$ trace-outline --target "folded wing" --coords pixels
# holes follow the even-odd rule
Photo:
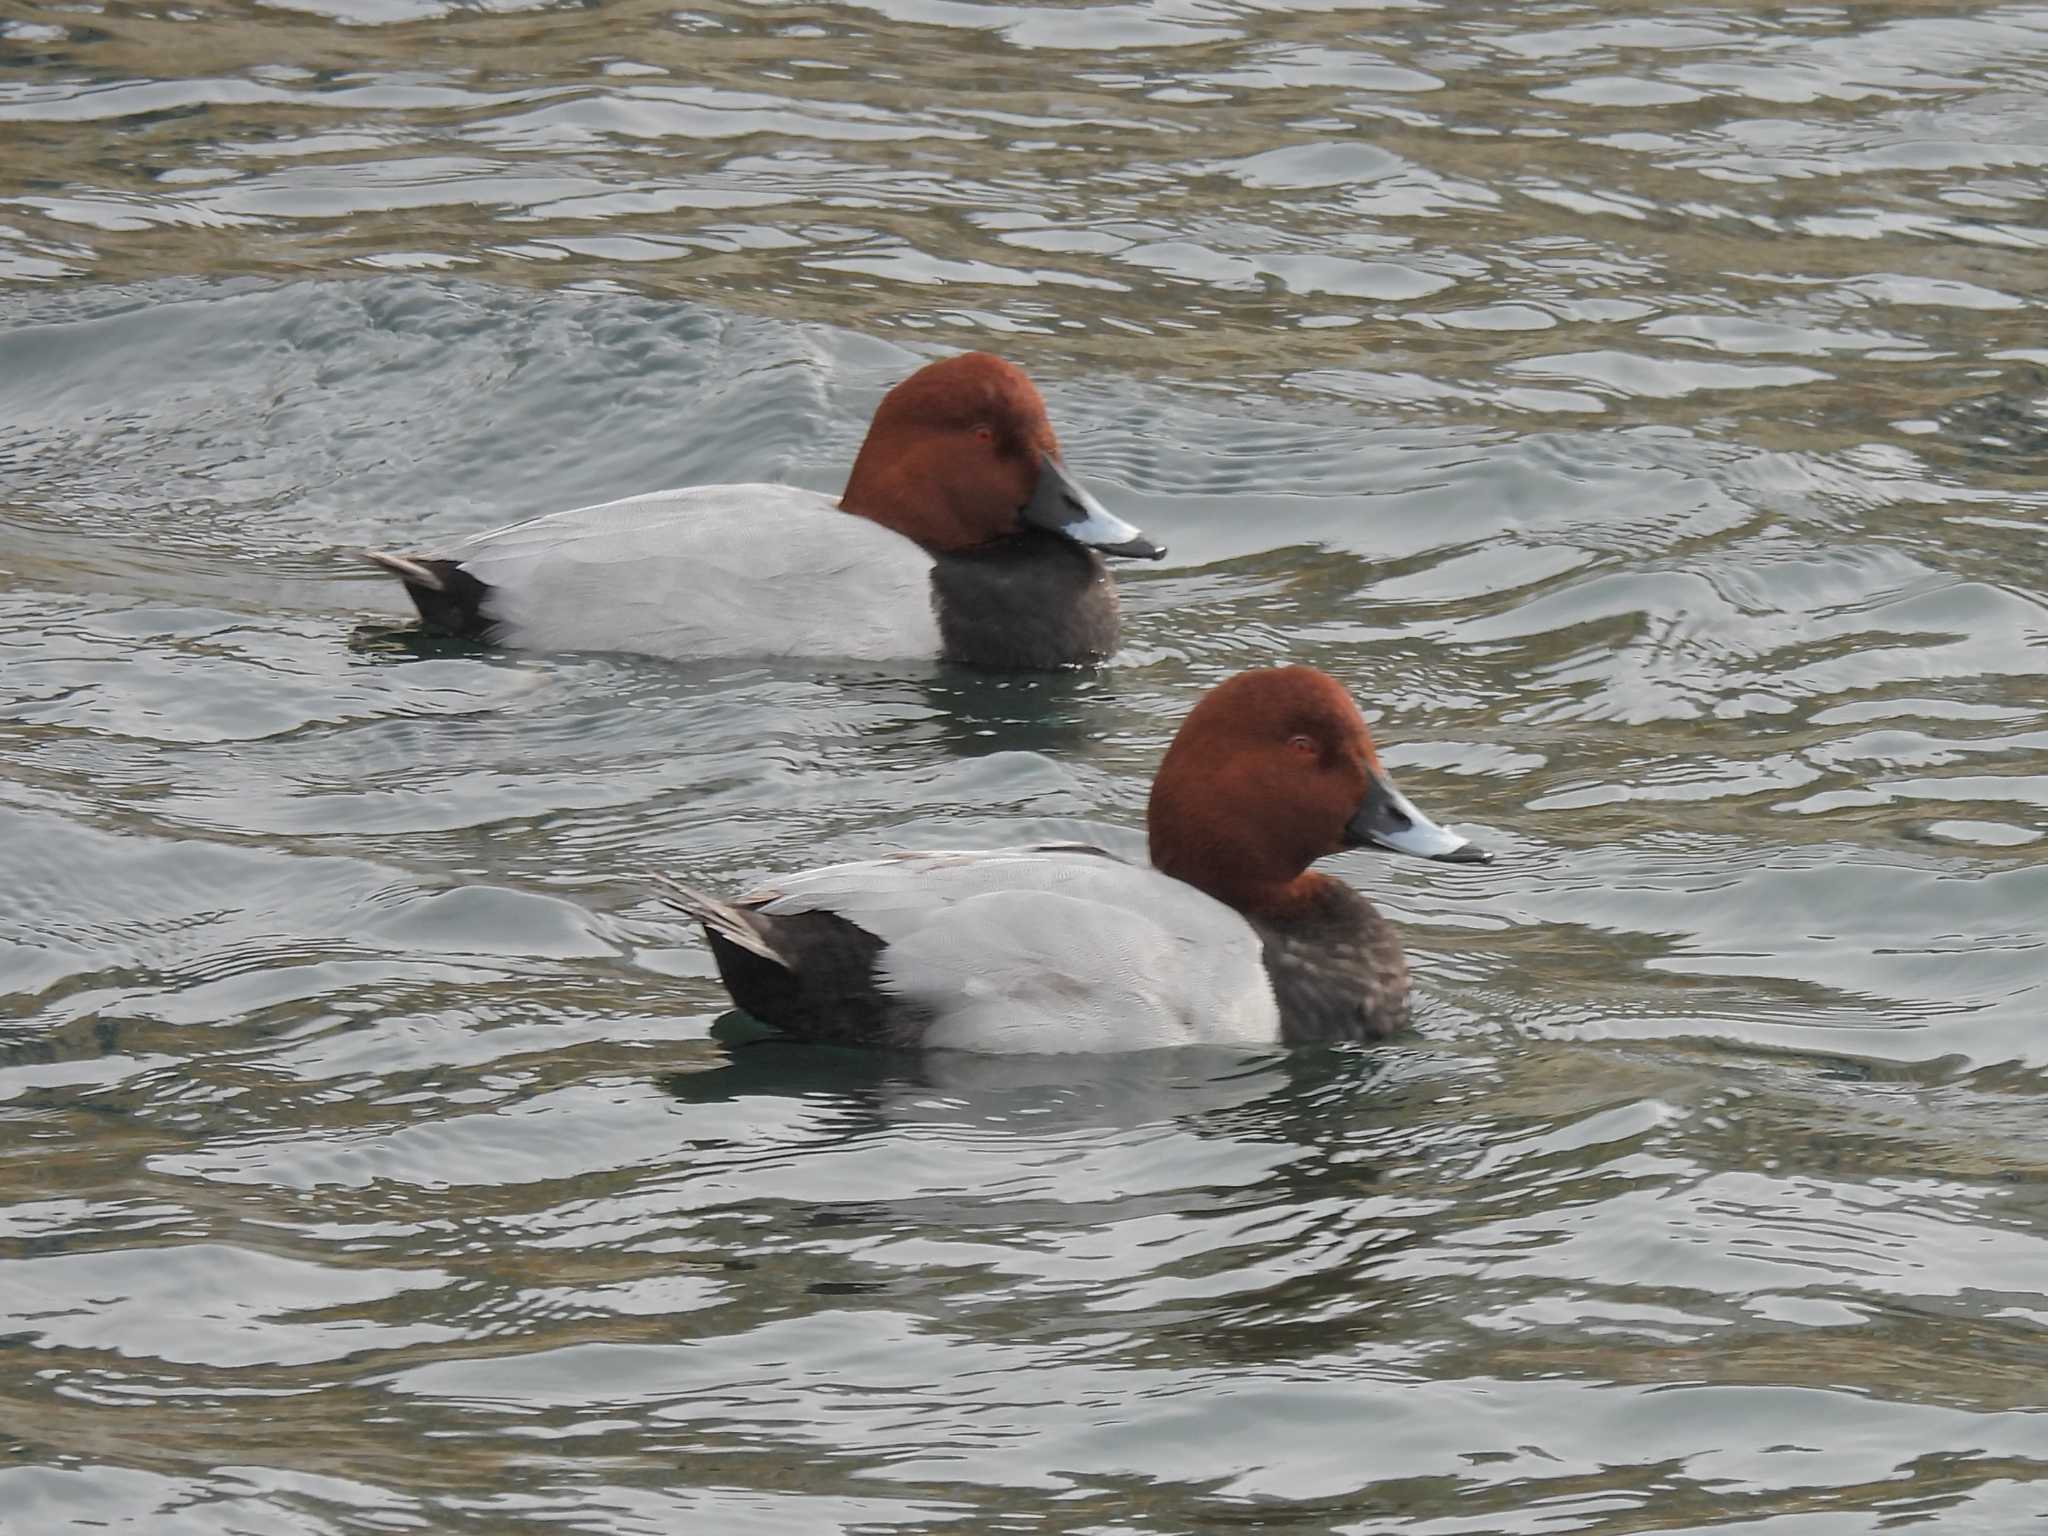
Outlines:
[[[914,543],[865,518],[844,513],[830,497],[786,485],[730,485],[658,492],[551,515],[487,533],[448,553],[491,589],[484,608],[503,644],[547,650],[625,650],[674,658],[812,656],[878,660],[937,656],[940,638],[931,607],[931,557]]]
[[[1094,849],[1065,846],[1004,851],[919,853],[810,871],[743,898],[772,914],[829,910],[884,940],[876,971],[883,989],[929,1017],[926,1046],[1007,1052],[1061,1052],[1193,1045],[1272,1043],[1278,1036],[1278,1012],[1257,935],[1239,915],[1191,887]]]

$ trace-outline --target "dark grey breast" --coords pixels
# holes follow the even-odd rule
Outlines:
[[[1291,1044],[1344,1040],[1382,1040],[1400,1031],[1409,1023],[1409,970],[1394,927],[1362,896],[1341,880],[1324,881],[1315,904],[1303,915],[1284,921],[1248,918],[1261,937],[1266,967],[1280,1008],[1282,1041]]]
[[[932,575],[932,597],[945,660],[983,667],[1045,670],[1104,661],[1115,651],[1121,637],[1117,591],[1101,556],[1055,534],[1029,530],[968,552],[937,555]]]

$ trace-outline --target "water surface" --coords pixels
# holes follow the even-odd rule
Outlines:
[[[1306,1531],[2021,1531],[2048,1511],[2048,946],[2048,574],[2040,467],[2048,439],[2048,9],[2030,5],[1264,4],[549,4],[318,0],[169,9],[24,1],[0,20],[0,1327],[0,1523],[29,1532]],[[653,870],[728,888],[801,861],[1140,824],[1152,764],[1194,697],[1224,674],[1285,657],[1328,667],[1358,692],[1409,794],[1502,855],[1489,869],[1333,860],[1401,922],[1417,971],[1419,1031],[1392,1049],[1028,1063],[728,1048],[708,957],[649,890]],[[535,511],[692,481],[771,477],[836,490],[879,393],[925,358],[970,345],[1002,350],[1040,380],[1076,471],[1174,553],[1125,577],[1129,643],[1114,668],[1064,677],[468,654],[395,639],[404,601],[351,551],[428,545]]]

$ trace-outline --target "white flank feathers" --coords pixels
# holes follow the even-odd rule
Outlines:
[[[913,542],[871,521],[839,510],[834,498],[794,487],[764,484],[708,486],[658,492],[550,515],[487,533],[447,552],[493,590],[484,607],[502,644],[545,650],[623,650],[677,659],[736,657],[821,657],[880,660],[936,657],[941,646],[930,589],[931,557]]]
[[[1050,847],[1000,851],[916,853],[804,872],[740,899],[775,914],[830,910],[884,940],[877,973],[886,990],[932,1013],[927,1047],[1006,1053],[1110,1051],[1180,1046],[1270,1044],[1279,1037],[1279,1012],[1256,933],[1241,915],[1183,882],[1096,852]]]

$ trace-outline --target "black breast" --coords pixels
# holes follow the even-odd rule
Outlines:
[[[1279,1005],[1282,1037],[1287,1044],[1388,1038],[1409,1023],[1408,967],[1396,932],[1364,897],[1340,880],[1323,881],[1316,903],[1305,914],[1282,921],[1247,917],[1263,941],[1264,960]]]
[[[1120,627],[1116,588],[1100,555],[1057,535],[1034,529],[968,552],[937,555],[932,575],[933,599],[944,659],[981,667],[1045,670],[1106,660],[1118,646]]]

